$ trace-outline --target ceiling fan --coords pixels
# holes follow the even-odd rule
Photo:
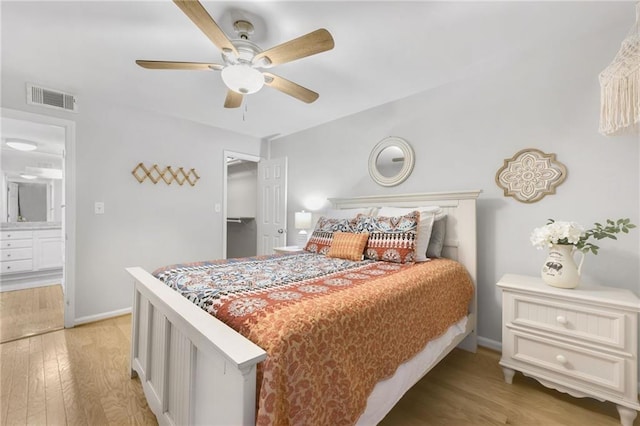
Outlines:
[[[238,108],[242,103],[244,95],[255,93],[265,85],[272,87],[284,93],[307,103],[313,102],[319,97],[318,93],[269,72],[260,70],[330,50],[334,47],[334,41],[330,33],[325,29],[319,29],[300,37],[263,51],[259,46],[249,40],[249,36],[253,33],[253,25],[247,21],[241,20],[234,22],[234,29],[238,35],[237,39],[230,40],[204,8],[197,0],[172,0],[209,39],[221,50],[223,64],[212,63],[136,60],[139,66],[149,69],[194,70],[212,70],[221,71],[221,77],[228,89],[224,105],[225,108]]]

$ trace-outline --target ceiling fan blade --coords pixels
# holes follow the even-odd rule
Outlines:
[[[202,5],[197,0],[173,0],[174,2],[191,20],[220,50],[233,52],[235,55],[239,55],[235,47]]]
[[[224,105],[225,108],[237,108],[241,106],[243,99],[243,95],[234,91],[229,89],[227,93]]]
[[[264,72],[265,80],[265,84],[302,101],[307,103],[311,103],[318,99],[319,94],[293,82],[270,73]]]
[[[325,29],[319,29],[310,33],[279,45],[262,52],[256,55],[253,60],[253,64],[258,64],[261,59],[266,58],[268,66],[281,64],[289,62],[326,51],[331,50],[334,46],[334,41],[330,33]]]
[[[151,69],[187,70],[220,70],[224,68],[224,66],[219,64],[211,63],[187,62],[163,61],[136,60],[136,64],[144,68]]]

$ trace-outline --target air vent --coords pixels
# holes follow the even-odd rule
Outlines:
[[[31,84],[27,84],[27,103],[31,105],[39,105],[71,112],[77,112],[77,105],[76,98],[74,95],[47,88],[36,86]]]

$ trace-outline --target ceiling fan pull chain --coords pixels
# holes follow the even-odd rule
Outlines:
[[[245,120],[245,114],[247,113],[248,109],[247,105],[249,100],[245,99],[244,104],[243,119],[243,123]]]

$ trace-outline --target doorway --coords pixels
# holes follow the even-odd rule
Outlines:
[[[223,258],[251,257],[257,254],[257,220],[258,214],[257,205],[258,195],[257,191],[258,185],[257,167],[260,157],[231,151],[224,151],[224,164],[223,195],[224,199],[223,218]]]
[[[3,191],[0,223],[2,227],[2,283],[0,287],[0,302],[2,306],[2,341],[11,340],[74,325],[73,296],[74,292],[73,267],[74,262],[75,208],[74,191],[75,125],[72,121],[10,109],[2,108],[2,187]],[[7,145],[7,140],[34,142],[35,148],[30,151],[15,150]]]

